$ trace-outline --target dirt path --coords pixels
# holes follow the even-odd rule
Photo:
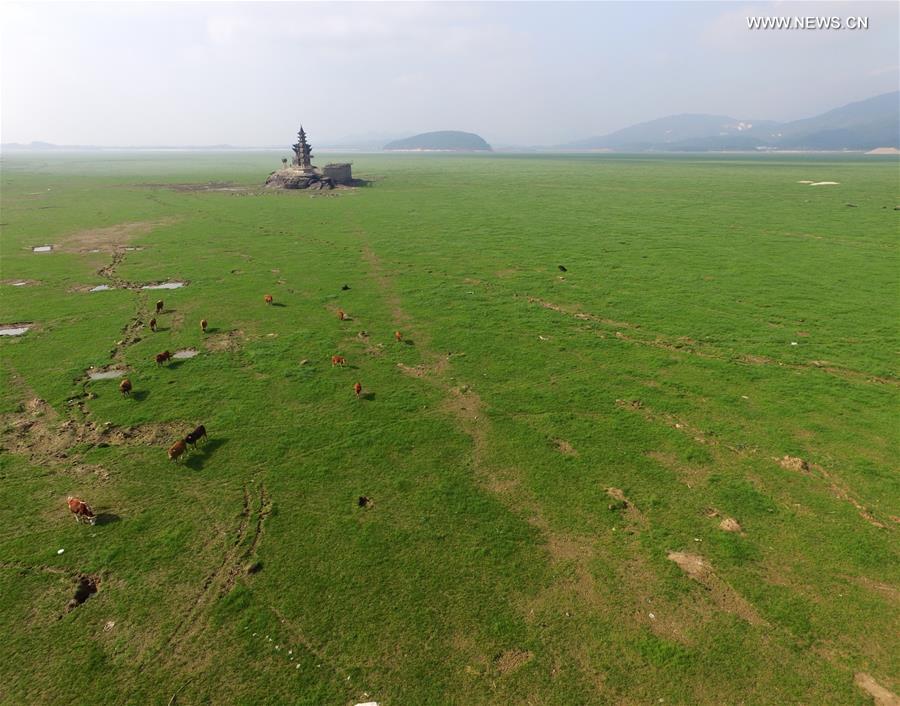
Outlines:
[[[833,497],[850,504],[856,509],[860,517],[870,524],[880,529],[887,529],[891,526],[875,517],[853,493],[845,482],[820,465],[806,462],[801,459],[780,458],[772,452],[765,453],[756,447],[739,447],[734,444],[729,444],[689,423],[683,419],[667,413],[663,414],[655,412],[637,400],[616,400],[619,407],[641,415],[644,419],[651,423],[661,424],[677,430],[690,437],[699,444],[716,449],[724,449],[736,456],[754,455],[759,456],[764,455],[779,463],[782,467],[799,472],[808,472],[814,474],[827,486]]]
[[[812,361],[808,363],[786,363],[766,356],[743,354],[737,357],[720,351],[687,337],[671,338],[657,332],[648,331],[638,324],[613,320],[582,311],[577,305],[562,305],[533,296],[521,295],[527,302],[576,319],[596,323],[608,328],[609,332],[598,332],[601,337],[606,338],[608,333],[612,334],[616,339],[636,345],[651,347],[681,354],[747,365],[763,365],[780,367],[790,370],[814,370],[855,382],[899,386],[900,382],[897,378],[877,376],[861,371],[834,365],[826,361]]]
[[[472,442],[471,463],[475,482],[482,488],[501,500],[506,507],[538,530],[544,539],[546,556],[558,577],[537,596],[519,605],[528,622],[540,621],[539,615],[586,614],[608,608],[606,600],[593,575],[591,565],[599,560],[615,563],[602,552],[596,538],[558,530],[546,517],[538,500],[526,486],[521,471],[515,467],[496,468],[487,459],[491,433],[491,422],[484,403],[473,386],[450,380],[452,356],[436,352],[413,318],[404,309],[391,279],[384,271],[376,254],[366,245],[363,251],[372,279],[389,305],[394,324],[403,326],[417,337],[417,348],[424,361],[417,366],[397,365],[401,372],[440,391],[443,397],[440,409],[455,421]],[[617,572],[627,589],[623,594],[635,596],[635,602],[647,599],[647,586],[652,585],[656,578],[635,542],[632,546],[634,554],[628,566]],[[575,645],[569,645],[567,659],[575,660],[602,697],[616,697],[602,681],[593,677],[594,670],[587,656]],[[643,516],[632,506],[628,517],[638,525],[644,525]],[[651,626],[671,635],[673,631],[662,620]],[[647,613],[635,603],[634,612],[641,615],[641,623],[648,623]],[[511,649],[508,654],[531,655],[525,650]],[[566,446],[563,442],[559,451],[566,456]],[[523,660],[515,659],[516,666]]]

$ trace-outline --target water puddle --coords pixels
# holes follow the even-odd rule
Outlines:
[[[0,324],[0,336],[20,336],[27,332],[33,325],[31,322],[17,322],[19,323],[4,324]]]
[[[189,359],[194,357],[198,355],[199,351],[195,349],[184,349],[175,352],[172,356],[175,359]]]
[[[159,284],[151,285],[145,285],[141,288],[147,290],[178,289],[186,285],[185,282],[177,282],[167,282]]]
[[[41,246],[37,246],[33,247],[33,252],[38,253],[51,252],[54,246],[51,245],[45,245]]]
[[[108,285],[102,284],[104,285],[99,285],[89,289],[89,292],[96,292],[107,291],[111,289],[113,289]]]
[[[90,380],[99,380],[116,379],[122,377],[126,374],[126,370],[120,369],[100,370],[98,369],[88,369],[87,374]]]

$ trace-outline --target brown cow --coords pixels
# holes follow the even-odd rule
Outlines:
[[[119,384],[119,388],[123,396],[129,396],[132,390],[132,383],[128,378],[124,378]]]
[[[354,386],[354,391],[357,398],[360,398],[362,390],[362,387],[360,382],[356,382]]]
[[[397,342],[402,342],[403,338],[403,334],[399,331],[395,331],[394,336]]]
[[[156,313],[159,314],[163,309],[164,305],[163,300],[158,300],[156,303]]]
[[[156,355],[155,358],[157,365],[159,366],[167,362],[172,358],[172,354],[167,350],[163,352]]]
[[[151,331],[156,332],[157,330],[157,322],[156,318],[152,318],[149,323],[149,328],[150,326]]]
[[[273,299],[272,295],[268,294],[264,295],[264,300],[266,304],[270,305],[273,303]]]
[[[208,327],[208,323],[206,319],[202,319],[200,323],[201,328],[202,332],[206,332]]]
[[[332,367],[339,365],[343,367],[346,363],[345,357],[338,355],[333,355],[331,359]]]
[[[67,496],[67,504],[69,509],[75,517],[76,521],[80,524],[83,520],[87,522],[91,525],[95,525],[96,517],[92,509],[88,504],[81,500],[72,496]]]
[[[337,313],[339,320],[343,321],[345,320],[349,320],[345,312],[341,309],[339,309]]]
[[[168,451],[168,456],[170,460],[177,462],[178,458],[185,452],[186,448],[186,443],[184,439],[180,439],[171,446]]]

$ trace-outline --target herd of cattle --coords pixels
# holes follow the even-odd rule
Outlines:
[[[188,447],[195,448],[198,441],[208,438],[205,426],[201,424],[183,438],[176,441],[168,450],[168,458],[175,463],[187,451]],[[95,524],[96,517],[90,505],[78,498],[70,496],[66,499],[68,507],[78,523],[86,522],[91,525]],[[133,386],[129,378],[123,378],[118,386],[123,397],[130,396]],[[170,361],[173,357],[170,351],[166,350],[153,356],[158,367]],[[332,367],[346,365],[346,359],[340,355],[334,355],[331,359]],[[358,380],[353,387],[354,393],[357,398],[362,397],[362,385]],[[158,300],[155,305],[156,315],[163,313],[164,304],[163,300]],[[339,309],[337,313],[339,320],[346,321],[351,320],[343,310]],[[150,318],[149,326],[152,331],[157,332],[157,318]],[[205,319],[201,319],[200,325],[203,332],[207,332],[209,322]],[[272,304],[274,300],[271,294],[266,294],[263,301],[268,305]],[[400,331],[395,331],[394,336],[397,342],[402,342],[403,337]]]

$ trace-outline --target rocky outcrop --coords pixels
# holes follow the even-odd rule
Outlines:
[[[266,180],[265,185],[268,188],[298,189],[329,190],[334,188],[333,180],[320,174],[294,168],[287,168],[272,172]]]

